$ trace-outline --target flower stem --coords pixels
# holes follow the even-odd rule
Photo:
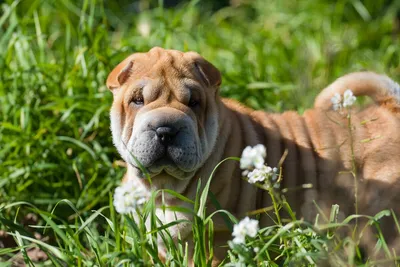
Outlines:
[[[274,189],[270,187],[268,190],[269,193],[271,197],[274,209],[275,214],[279,225],[282,225],[281,220],[279,213],[279,210],[277,201],[275,197]]]
[[[355,204],[354,202],[355,208],[355,213],[357,216],[358,212],[358,191],[357,174],[357,170],[355,158],[354,147],[353,131],[351,119],[351,114],[349,110],[348,113],[347,118],[348,124],[347,124],[349,131],[350,139],[351,159],[352,168],[351,173],[353,175],[354,181],[354,192]],[[356,226],[357,224],[357,219],[356,221]]]

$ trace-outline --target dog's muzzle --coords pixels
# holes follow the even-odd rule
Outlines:
[[[146,113],[136,120],[128,147],[131,151],[132,155],[152,174],[157,174],[164,171],[171,175],[176,176],[183,175],[186,173],[192,172],[198,167],[201,158],[199,146],[199,140],[196,131],[196,125],[190,117],[183,113],[178,113],[164,112],[160,110],[155,110]]]

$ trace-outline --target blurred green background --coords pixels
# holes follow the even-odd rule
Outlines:
[[[301,112],[311,107],[316,94],[336,78],[349,72],[366,69],[389,74],[393,78],[399,80],[400,26],[397,14],[400,7],[400,1],[367,0],[311,1],[280,0],[182,1],[122,1],[23,0],[19,1],[0,1],[0,207],[23,199],[49,211],[60,199],[70,199],[82,213],[108,203],[110,193],[119,182],[125,169],[118,163],[120,159],[112,145],[108,113],[113,98],[105,86],[105,80],[110,70],[126,56],[137,51],[146,51],[155,46],[186,51],[197,51],[221,70],[223,77],[221,92],[223,96],[235,98],[252,107],[273,112],[295,109]]]

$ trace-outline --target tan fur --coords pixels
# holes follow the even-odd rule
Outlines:
[[[285,150],[289,152],[283,164],[283,188],[294,188],[306,183],[314,184],[312,189],[289,191],[286,196],[296,213],[297,218],[313,219],[316,213],[314,200],[325,210],[333,204],[339,204],[342,212],[346,215],[354,213],[354,179],[347,171],[352,168],[352,139],[359,184],[359,213],[373,215],[383,209],[392,208],[400,215],[400,128],[399,107],[396,92],[392,93],[385,86],[391,82],[389,78],[372,73],[358,73],[345,76],[324,90],[316,100],[315,109],[307,110],[302,116],[290,110],[282,114],[271,114],[250,109],[235,101],[219,98],[217,88],[220,83],[220,74],[216,68],[193,52],[186,53],[156,48],[145,54],[134,54],[112,71],[107,81],[108,88],[120,91],[114,94],[114,102],[111,114],[112,121],[116,121],[116,115],[123,130],[113,131],[114,136],[135,127],[135,116],[164,107],[173,107],[168,111],[172,117],[182,111],[193,120],[198,130],[198,141],[213,145],[204,150],[201,163],[190,177],[174,177],[166,173],[155,174],[152,178],[154,187],[172,189],[194,200],[199,177],[205,183],[215,165],[227,157],[234,156],[239,157],[246,146],[252,146],[261,143],[267,146],[267,165],[276,167]],[[259,190],[241,178],[241,171],[237,162],[228,160],[218,169],[212,181],[210,190],[215,195],[221,206],[239,217],[243,217],[248,212],[271,205],[267,192]],[[346,117],[338,113],[325,108],[330,105],[330,99],[335,92],[343,93],[349,86],[357,95],[368,94],[379,103],[360,111],[353,111],[351,117],[353,127],[352,136],[348,130]],[[149,89],[148,102],[140,109],[134,110],[125,103],[132,93],[132,85],[145,78],[159,81]],[[184,79],[196,80],[203,90],[201,110],[194,111],[187,107],[187,99],[181,97],[185,95],[185,88],[179,86]],[[146,188],[151,189],[136,167],[129,164],[127,176],[132,179],[138,179]],[[215,235],[216,244],[223,246],[230,237],[220,224],[221,232]],[[183,238],[190,237],[190,226],[184,225],[171,229],[175,237],[179,231]],[[192,219],[189,214],[166,214],[164,218],[166,222],[174,220],[176,215],[180,218]],[[389,245],[394,247],[396,243],[393,227],[387,227]],[[224,257],[225,249],[216,245],[216,262]],[[218,115],[217,124],[207,123],[207,119],[211,114]],[[168,201],[173,205],[188,205],[171,197]],[[193,61],[201,62],[200,72],[193,68]],[[268,216],[261,216],[261,225],[269,224]],[[217,131],[214,141],[212,136],[204,133]],[[215,209],[210,202],[207,208],[209,212]],[[133,60],[132,66],[124,69]]]
[[[315,100],[314,107],[317,108],[327,110],[331,108],[331,97],[336,93],[343,94],[346,89],[351,89],[355,96],[364,95],[371,97],[377,104],[395,112],[400,112],[400,86],[388,77],[384,75],[377,74],[372,72],[355,72],[341,77],[331,84],[320,93]]]

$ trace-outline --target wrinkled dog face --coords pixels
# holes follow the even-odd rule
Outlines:
[[[117,66],[110,74],[107,80],[107,86],[113,92],[114,100],[111,111],[111,126],[114,144],[125,161],[134,167],[139,168],[135,158],[147,169],[152,177],[162,174],[181,180],[191,178],[209,156],[216,142],[218,127],[217,89],[220,83],[220,74],[218,70],[196,53],[192,52],[184,53],[177,51],[154,48],[147,53],[139,53],[131,55]]]

